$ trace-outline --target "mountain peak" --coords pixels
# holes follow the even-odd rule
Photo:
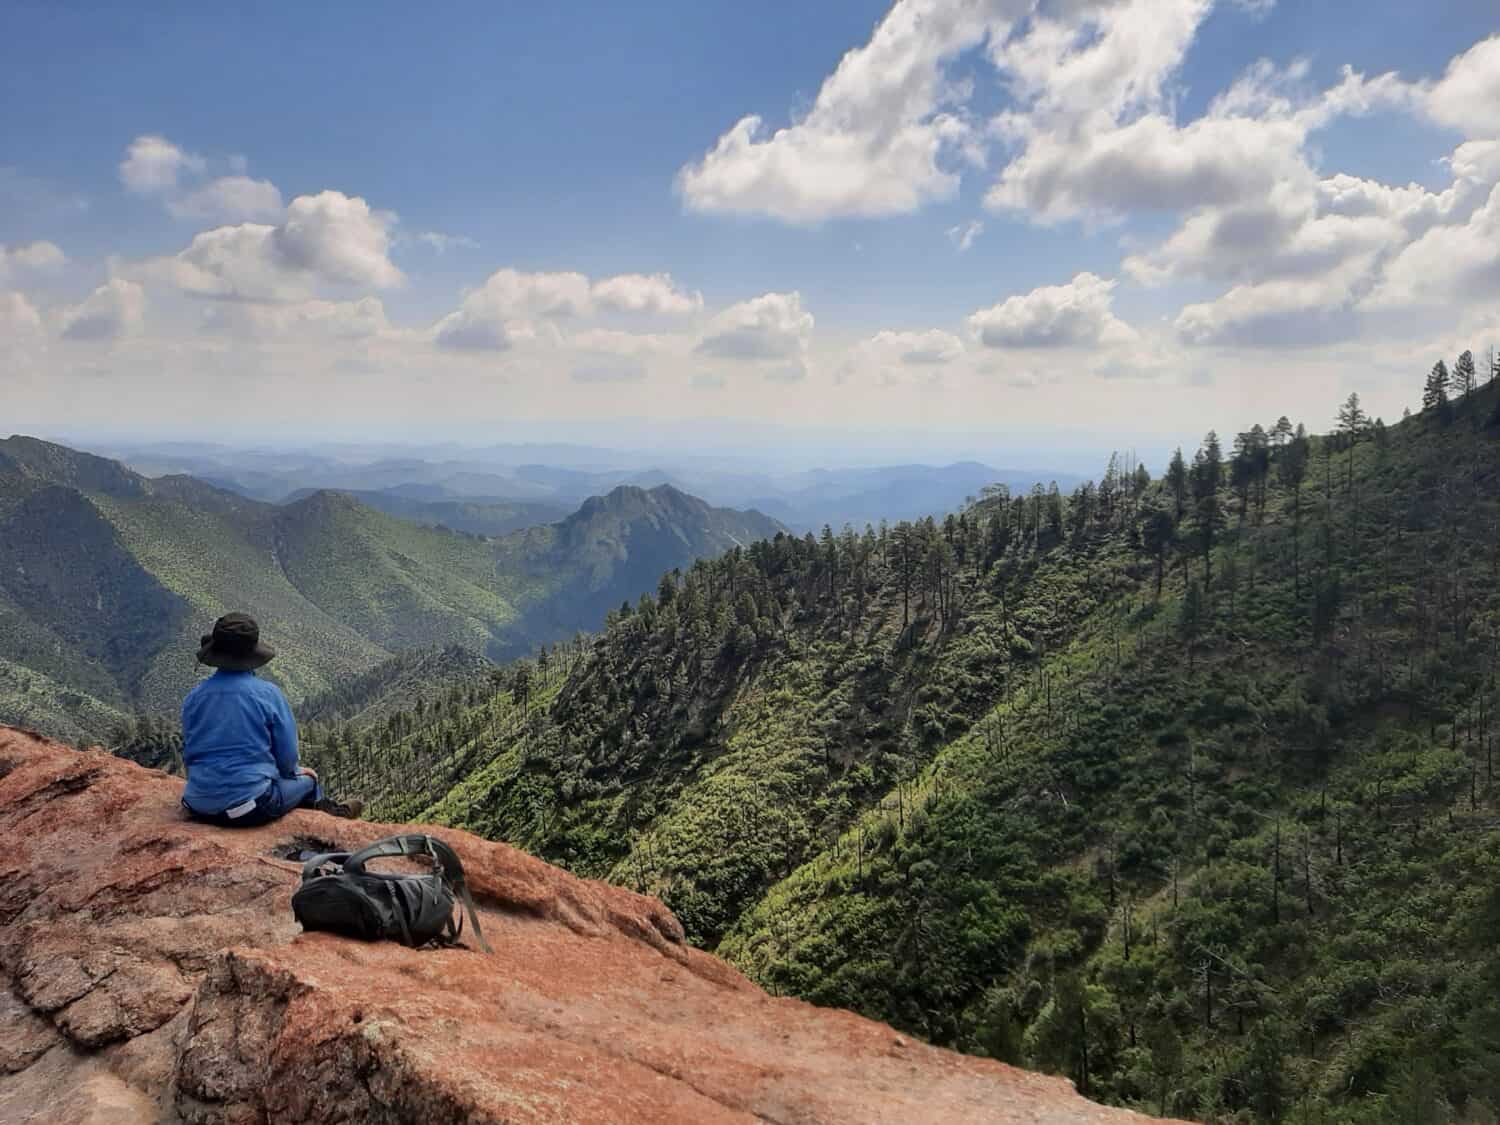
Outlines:
[[[705,513],[713,510],[705,501],[684,492],[670,484],[664,483],[649,488],[636,484],[621,484],[601,495],[588,497],[570,519],[590,519],[603,514],[636,516],[654,512]]]
[[[338,512],[350,512],[366,507],[355,497],[344,491],[324,488],[308,491],[306,494],[281,506],[282,515],[293,516],[327,515]]]
[[[648,528],[693,545],[695,555],[710,555],[734,546],[772,537],[784,528],[781,524],[759,512],[716,507],[666,482],[648,489],[637,485],[620,485],[602,495],[587,498],[577,511],[556,525],[563,543],[571,550],[583,549],[602,539],[612,541],[627,533],[639,536]]]
[[[513,848],[454,830],[433,828],[459,853],[495,954],[462,947],[423,950],[300,932],[289,908],[302,850],[350,850],[407,827],[345,821],[304,809],[263,828],[229,831],[185,821],[180,812],[181,782],[97,751],[77,752],[10,728],[0,728],[0,829],[30,848],[9,889],[23,913],[0,931],[0,963],[13,967],[12,1002],[4,1013],[7,1079],[0,1091],[0,1118],[131,1119],[447,1122],[512,1120],[518,1104],[543,1121],[727,1122],[790,1117],[821,1122],[1144,1121],[1139,1115],[1086,1102],[1065,1082],[925,1045],[850,1013],[769,997],[727,964],[686,945],[677,919],[653,898],[568,874]]]
[[[24,474],[81,491],[121,496],[140,496],[148,492],[148,481],[116,461],[26,435],[13,435],[0,441],[0,455],[19,467]]]

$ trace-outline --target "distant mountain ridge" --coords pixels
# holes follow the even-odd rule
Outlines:
[[[314,452],[244,451],[170,443],[119,450],[122,459],[147,476],[185,472],[254,499],[284,503],[325,487],[350,492],[390,514],[490,534],[502,533],[503,512],[425,511],[380,496],[458,505],[547,505],[565,514],[588,498],[627,484],[648,489],[666,483],[719,507],[756,508],[799,531],[872,525],[958,510],[987,485],[1004,484],[1016,493],[1055,482],[1066,492],[1083,482],[1079,475],[1046,469],[999,468],[972,459],[943,465],[914,463],[791,471],[691,458],[680,462],[670,456],[561,445],[495,446],[470,450],[452,446],[402,448],[381,446]]]
[[[556,523],[492,537],[399,520],[347,494],[323,489],[285,506],[263,503],[181,474],[149,479],[114,461],[26,436],[0,440],[0,720],[24,723],[67,737],[99,733],[100,725],[129,710],[171,711],[199,673],[191,657],[199,635],[218,614],[235,607],[254,613],[280,656],[269,670],[296,700],[325,691],[409,648],[458,646],[501,660],[601,623],[606,609],[654,587],[660,572],[782,530],[765,515],[719,510],[673,489],[621,489]]]
[[[1035,484],[1047,484],[1055,479],[1061,488],[1069,489],[1082,482],[1078,476],[1037,471],[997,469],[979,462],[968,461],[939,466],[916,464],[888,466],[864,469],[816,470],[802,475],[782,495],[748,498],[748,503],[798,528],[817,528],[827,524],[837,529],[847,523],[858,528],[960,510],[968,498],[977,498],[987,486],[1004,484],[1014,492],[1026,492]]]

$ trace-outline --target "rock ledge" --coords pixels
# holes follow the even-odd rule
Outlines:
[[[512,848],[438,828],[464,860],[495,956],[460,948],[424,952],[300,932],[288,907],[299,869],[279,856],[307,841],[348,849],[410,826],[365,825],[302,810],[266,828],[230,832],[188,822],[179,809],[180,782],[97,751],[77,751],[0,726],[0,973],[0,1122],[110,1123],[555,1122],[1125,1122],[1144,1118],[1084,1101],[1067,1082],[925,1046],[852,1014],[768,996],[723,962],[685,945],[678,921],[656,900],[574,877]]]

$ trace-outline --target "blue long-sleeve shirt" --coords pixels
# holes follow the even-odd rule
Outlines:
[[[182,705],[183,757],[188,779],[183,799],[196,813],[215,814],[261,796],[276,777],[295,778],[298,770],[297,727],[290,708],[279,687],[248,672],[218,670],[191,690]]]

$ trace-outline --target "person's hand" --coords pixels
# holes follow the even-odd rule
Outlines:
[[[306,776],[316,781],[318,777],[317,773],[312,769],[307,767],[299,767],[298,773],[301,775]]]

